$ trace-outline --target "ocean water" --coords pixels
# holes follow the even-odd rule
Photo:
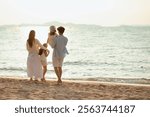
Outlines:
[[[65,24],[66,31],[64,35],[68,37],[69,41],[67,46],[69,53],[66,57],[64,61],[63,72],[63,78],[69,79],[72,78],[97,78],[101,77],[118,78],[150,78],[150,26],[126,26],[108,27],[104,27],[93,25],[83,25]],[[49,25],[24,25],[20,26],[0,26],[0,76],[20,76],[27,77],[26,70],[26,63],[28,54],[26,48],[26,41],[28,37],[29,31],[33,29],[36,31],[36,38],[42,43],[46,42],[49,29]],[[52,59],[51,61],[52,54],[52,50],[50,46],[49,48],[51,53],[48,57],[48,71],[46,75],[47,78],[56,78],[52,65]]]

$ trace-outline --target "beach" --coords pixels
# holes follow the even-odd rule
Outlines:
[[[145,84],[129,83],[109,82],[96,81],[70,80],[64,80],[62,84],[61,85],[57,85],[56,80],[47,80],[47,82],[39,82],[29,81],[29,78],[15,77],[0,77],[0,99],[3,100],[149,100],[150,98],[150,86],[148,83],[146,84],[147,81],[145,79]]]

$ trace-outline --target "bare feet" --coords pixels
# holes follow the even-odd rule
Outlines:
[[[63,81],[59,80],[57,82],[58,85],[62,84],[62,82]]]
[[[41,80],[42,82],[46,82],[45,78],[42,78]]]
[[[32,77],[31,79],[30,77],[30,81],[33,81]]]
[[[37,83],[40,81],[37,79],[35,79],[34,82]]]

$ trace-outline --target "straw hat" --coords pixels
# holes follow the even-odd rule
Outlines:
[[[55,32],[56,30],[55,26],[50,26],[50,30],[51,32]]]

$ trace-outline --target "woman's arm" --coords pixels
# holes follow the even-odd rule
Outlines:
[[[44,51],[45,56],[47,57],[49,55],[50,51]]]
[[[29,45],[27,40],[26,43],[26,48],[29,52]]]
[[[39,47],[43,49],[48,51],[49,53],[49,50],[40,43],[39,40],[36,39],[36,41]]]

